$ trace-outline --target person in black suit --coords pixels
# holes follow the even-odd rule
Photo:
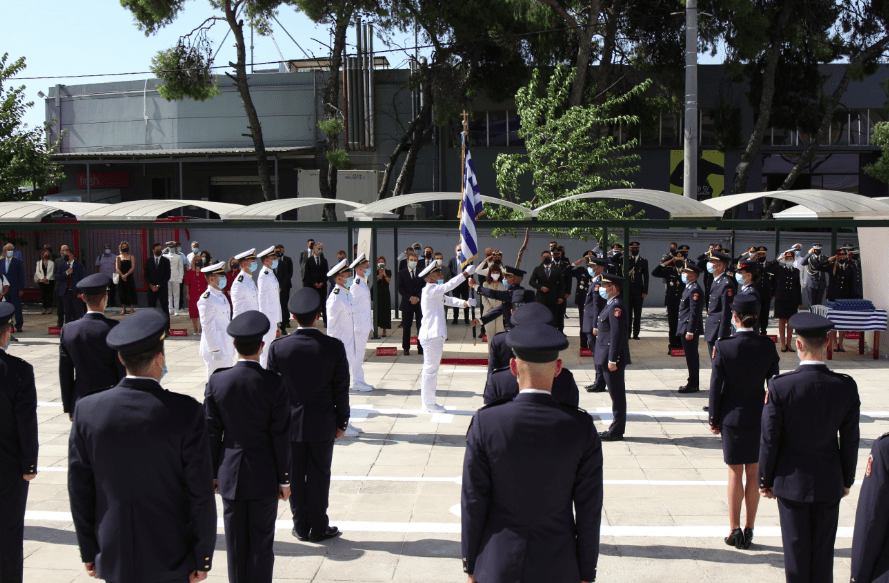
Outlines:
[[[151,308],[137,311],[110,331],[105,342],[119,353],[128,375],[115,387],[83,397],[76,403],[69,443],[68,487],[71,510],[81,557],[89,575],[114,583],[151,583],[163,581],[202,581],[211,568],[216,539],[217,519],[213,485],[213,471],[206,421],[202,406],[191,397],[166,390],[159,383],[165,372],[164,339],[170,323],[167,313]]]
[[[561,313],[561,304],[565,302],[564,281],[561,268],[553,264],[552,256],[549,251],[545,251],[541,254],[542,264],[535,267],[529,280],[529,285],[537,291],[536,301],[550,308],[554,315],[554,326],[561,332],[564,327],[564,320]]]
[[[37,474],[38,442],[37,419],[37,397],[33,367],[22,359],[7,353],[12,333],[11,326],[16,309],[11,303],[1,302],[0,307],[0,377],[3,381],[0,385],[0,582],[23,583],[23,552],[24,522],[29,483]]]
[[[686,284],[681,297],[677,328],[677,334],[681,340],[686,360],[688,371],[688,377],[686,385],[679,388],[679,393],[691,393],[700,391],[700,379],[699,338],[703,331],[703,323],[704,289],[697,283],[701,270],[694,264],[687,262],[681,270],[682,283]]]
[[[272,341],[267,366],[270,371],[279,373],[284,379],[289,397],[291,417],[290,434],[292,453],[291,481],[293,493],[289,500],[294,523],[292,533],[297,539],[318,542],[341,535],[336,526],[330,526],[327,513],[334,442],[344,435],[350,415],[349,394],[350,373],[345,346],[340,340],[327,336],[315,327],[319,318],[322,302],[320,296],[307,287],[297,291],[289,300],[288,309],[297,321],[298,327],[292,334]]]
[[[279,293],[281,309],[281,314],[288,317],[283,317],[280,326],[282,335],[286,335],[289,324],[289,318],[287,310],[287,305],[293,285],[292,281],[294,270],[292,259],[285,255],[285,249],[283,244],[276,245],[276,250],[278,257],[278,267],[274,270],[279,286]]]
[[[218,369],[211,375],[206,386],[204,405],[207,421],[216,488],[223,501],[229,581],[240,583],[271,583],[274,564],[273,546],[278,505],[278,500],[287,500],[290,495],[291,447],[290,436],[290,409],[287,390],[281,376],[260,366],[260,353],[264,346],[263,337],[272,328],[269,319],[260,311],[247,311],[234,318],[227,327],[228,335],[232,337],[239,358],[234,367]]]
[[[167,257],[162,256],[162,244],[157,242],[152,245],[152,255],[146,260],[144,273],[148,289],[147,299],[149,308],[154,308],[159,301],[160,309],[169,315],[168,289],[171,272],[171,267]]]
[[[416,254],[410,251],[407,258],[407,267],[399,273],[398,287],[401,298],[400,307],[402,314],[402,323],[403,337],[402,346],[405,355],[410,355],[411,326],[415,318],[418,332],[421,326],[422,314],[420,301],[423,288],[427,282],[419,276],[420,270]],[[418,344],[418,352],[422,355],[424,350]]]
[[[586,301],[592,277],[587,269],[588,258],[594,256],[593,251],[589,250],[584,253],[582,258],[572,264],[570,262],[567,268],[563,268],[563,275],[566,279],[573,278],[577,278],[577,285],[574,297],[574,303],[577,307],[579,312],[579,320],[581,324],[580,339],[580,348],[584,349],[589,347],[588,340],[588,335],[583,330],[583,325]]]
[[[774,342],[757,334],[758,304],[752,296],[742,294],[735,297],[732,307],[735,336],[717,340],[712,370],[709,400],[709,421],[711,433],[721,434],[725,462],[728,466],[729,480],[729,509],[730,535],[724,539],[726,543],[740,549],[748,549],[753,537],[754,525],[759,499],[757,480],[764,390],[767,380],[778,374],[780,359]],[[746,501],[746,518],[744,531],[740,527],[741,504]]]
[[[604,378],[612,403],[613,422],[607,431],[600,433],[600,438],[604,441],[622,441],[625,432],[627,411],[625,380],[625,368],[632,363],[629,350],[629,336],[627,316],[625,307],[620,296],[625,281],[623,277],[611,274],[603,274],[599,287],[599,295],[608,299],[606,305],[599,313],[597,319],[597,327],[593,332],[596,337],[595,364],[602,367]]]
[[[517,268],[501,265],[501,271],[508,285],[507,289],[495,290],[485,287],[473,278],[467,280],[471,288],[481,295],[502,302],[497,307],[485,313],[471,323],[472,326],[483,325],[488,323],[499,317],[503,318],[504,329],[509,329],[511,325],[511,316],[514,309],[523,303],[533,302],[536,295],[532,290],[527,290],[520,285],[527,272]],[[496,334],[494,338],[500,335]]]
[[[867,463],[859,497],[854,528],[851,563],[851,581],[882,583],[889,581],[889,498],[886,494],[889,481],[889,433],[885,433],[874,441]]]
[[[323,244],[319,242],[315,242],[312,250],[312,254],[307,260],[305,264],[305,272],[303,278],[303,287],[313,289],[319,294],[319,298],[321,302],[321,311],[325,327],[327,324],[327,315],[325,306],[327,295],[327,274],[329,270],[327,261],[323,255]]]
[[[459,259],[462,246],[458,244],[455,249],[455,256],[449,259],[448,266],[451,275],[458,274],[464,270]],[[464,281],[451,292],[452,296],[465,301],[469,298],[469,285],[468,281]],[[458,323],[459,308],[454,307],[453,325]],[[464,323],[469,324],[469,308],[464,308]],[[424,266],[418,266],[421,272]]]
[[[80,296],[77,292],[77,283],[86,276],[84,266],[75,259],[72,252],[66,249],[59,266],[55,278],[58,283],[58,292],[64,315],[64,323],[68,323],[79,319],[83,314],[83,304]]]
[[[638,340],[641,326],[641,318],[643,302],[648,293],[650,279],[648,259],[640,257],[640,244],[637,240],[629,244],[630,256],[626,258],[628,265],[629,302],[628,311],[631,338]]]
[[[762,432],[759,454],[759,493],[768,498],[777,498],[783,543],[786,578],[789,583],[832,580],[834,549],[841,498],[848,495],[854,482],[860,435],[859,425],[860,403],[857,385],[850,376],[831,371],[822,361],[829,331],[835,326],[830,320],[807,311],[790,317],[790,324],[797,332],[796,347],[801,363],[796,370],[773,377],[768,383],[762,418]]]
[[[517,581],[590,582],[596,580],[603,495],[603,467],[602,448],[591,417],[581,410],[557,403],[552,394],[554,378],[560,375],[559,351],[569,348],[568,338],[550,326],[532,323],[518,326],[507,334],[515,357],[511,362],[511,371],[518,379],[519,394],[513,399],[502,399],[482,408],[473,416],[466,438],[461,497],[461,543],[464,572],[478,582]]]
[[[572,289],[573,277],[572,273],[573,267],[566,254],[563,246],[558,246],[552,253],[552,257],[553,265],[559,267],[562,273],[564,288],[564,300],[559,306],[563,322],[567,315],[567,311],[568,301],[571,295]]]
[[[4,247],[4,252],[2,257],[0,257],[0,276],[5,276],[9,286],[7,293],[4,298],[7,302],[12,303],[16,310],[15,323],[15,328],[17,332],[21,332],[23,325],[22,299],[24,294],[25,284],[25,271],[22,258],[21,253],[17,251],[12,243],[7,243]]]
[[[116,352],[107,345],[106,338],[108,334],[119,322],[103,316],[108,297],[107,291],[112,279],[104,274],[95,274],[86,277],[79,282],[78,286],[88,310],[82,318],[63,327],[60,337],[59,359],[59,373],[63,411],[73,420],[74,407],[78,400],[94,390],[114,386],[127,374]]]
[[[300,275],[300,279],[301,283],[305,278],[306,265],[308,261],[313,255],[313,248],[315,243],[314,239],[310,238],[307,242],[307,248],[302,250],[299,255]]]

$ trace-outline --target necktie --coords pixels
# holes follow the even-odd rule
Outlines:
[[[71,279],[69,276],[66,281],[66,289],[69,290],[71,289]],[[72,264],[69,263],[67,267],[72,268]]]
[[[551,277],[550,276],[550,268],[546,266],[545,271],[547,278]]]

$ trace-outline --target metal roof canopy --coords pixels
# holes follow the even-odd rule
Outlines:
[[[794,219],[814,219],[818,218],[814,211],[801,205],[797,205],[775,214],[774,218],[783,220]],[[880,201],[889,204],[889,197],[876,197],[871,200]],[[870,216],[868,214],[861,216]]]
[[[416,193],[392,197],[366,204],[353,211],[346,211],[346,216],[358,219],[365,219],[379,217],[389,214],[397,208],[419,203],[446,200],[460,201],[464,196],[458,192],[427,192],[425,193]],[[526,216],[532,216],[532,211],[526,207],[501,199],[488,196],[481,196],[482,201],[487,203],[504,206],[522,213]]]
[[[585,199],[611,199],[644,203],[660,208],[669,212],[671,218],[721,218],[723,213],[717,211],[703,203],[683,196],[668,192],[643,189],[614,189],[585,193],[563,198],[542,206],[531,212],[531,216],[538,217],[542,211],[567,201]]]
[[[149,200],[125,202],[111,205],[96,205],[100,207],[78,216],[79,220],[84,222],[113,221],[125,222],[136,221],[153,221],[161,215],[178,208],[189,206],[195,206],[223,216],[244,208],[244,206],[235,204],[183,199],[165,199],[161,200]]]
[[[98,203],[70,202],[22,201],[0,202],[0,222],[39,223],[44,218],[58,211],[73,215],[78,219],[90,211],[112,206],[107,204]]]
[[[246,220],[264,220],[273,221],[280,215],[288,211],[311,206],[328,204],[332,203],[357,208],[365,205],[347,200],[342,200],[306,197],[305,198],[278,199],[250,205],[221,216],[223,220],[241,221]]]
[[[720,211],[724,212],[734,207],[762,198],[775,198],[795,203],[814,212],[815,216],[820,219],[837,218],[855,219],[860,217],[889,219],[889,204],[865,196],[839,191],[805,189],[807,190],[786,190],[766,192],[748,193],[726,196],[710,199],[702,203]]]

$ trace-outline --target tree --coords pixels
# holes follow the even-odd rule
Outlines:
[[[151,70],[163,83],[157,90],[168,100],[190,99],[203,100],[219,95],[216,78],[212,73],[215,55],[205,33],[218,22],[226,22],[234,36],[237,61],[228,63],[236,73],[225,73],[233,80],[241,98],[248,121],[248,133],[242,135],[252,138],[257,158],[258,172],[264,198],[268,200],[275,198],[258,114],[249,90],[244,33],[244,16],[260,35],[270,33],[269,21],[284,0],[209,0],[213,13],[187,35],[182,36],[174,47],[158,53],[153,59]],[[133,14],[137,26],[148,37],[174,21],[184,9],[185,0],[120,0],[122,6]]]
[[[0,60],[0,201],[35,200],[50,187],[58,185],[64,177],[59,165],[53,162],[52,157],[57,151],[65,134],[63,131],[55,143],[47,143],[45,138],[48,130],[55,122],[46,122],[37,127],[30,128],[22,121],[26,110],[34,106],[34,102],[27,102],[25,96],[25,86],[11,87],[6,84],[27,67],[24,56],[8,64],[9,54],[5,53]],[[20,191],[20,187],[31,184],[36,188],[32,192],[25,194]]]
[[[889,153],[889,126],[889,122],[881,122],[874,125],[872,139],[874,144],[879,145],[882,151],[880,156],[876,162],[863,168],[864,172],[876,179],[889,184]]]
[[[627,177],[638,170],[639,155],[630,152],[638,144],[635,139],[619,145],[611,136],[602,135],[599,127],[620,124],[631,126],[639,124],[639,117],[614,113],[627,101],[642,93],[651,85],[650,81],[644,82],[623,95],[610,98],[601,104],[568,107],[575,73],[573,68],[558,65],[545,87],[539,70],[533,71],[530,83],[517,92],[516,102],[521,123],[519,136],[525,140],[526,154],[500,154],[495,164],[498,190],[501,198],[531,209],[577,194],[612,187],[630,188],[634,185]],[[541,219],[590,220],[627,217],[632,211],[631,205],[617,205],[604,199],[595,201],[580,199],[555,205],[542,212]],[[505,207],[486,207],[485,212],[490,218],[505,220],[522,218],[521,214]],[[601,240],[601,229],[577,228],[567,229],[568,237],[586,240],[591,237]],[[521,200],[519,182],[527,174],[532,179],[533,197],[529,200]],[[547,230],[558,235],[558,230]]]

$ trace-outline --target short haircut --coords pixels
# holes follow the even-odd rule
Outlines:
[[[274,247],[277,249],[283,249],[284,247],[284,245],[282,244],[278,244]]]
[[[310,242],[314,243],[316,241],[312,238],[309,238],[307,241],[307,243]]]
[[[417,254],[412,250],[406,254],[408,258],[413,257],[417,258]]]
[[[435,252],[434,255],[434,257],[442,257],[443,259],[443,254],[440,252]]]
[[[828,340],[828,336],[818,337],[807,337],[797,334],[797,337],[807,352],[819,352],[823,351],[827,344]]]
[[[99,303],[106,294],[108,292],[104,292],[100,294],[83,294],[83,298],[88,306],[93,306]]]
[[[341,254],[345,256],[346,255],[346,251],[345,250],[341,250],[337,252],[337,255]]]
[[[433,248],[431,246],[427,246],[424,248],[424,252],[426,250],[433,251]]]
[[[549,250],[545,250],[541,253],[541,257],[542,256],[546,254],[551,254],[551,251]]]
[[[294,317],[299,325],[303,327],[309,327],[313,325],[317,316],[320,312],[320,305],[319,309],[309,313],[303,314],[298,315],[294,314]]]
[[[248,356],[255,356],[259,351],[262,343],[262,339],[257,340],[253,339],[247,340],[235,338],[234,341],[234,345],[239,355]]]
[[[744,314],[737,312],[732,312],[737,316],[743,327],[748,328],[754,328],[758,321],[758,314]]]
[[[157,247],[161,247],[165,246],[161,243],[159,242],[154,242],[152,245],[151,249],[153,250]]]
[[[147,376],[148,370],[154,357],[158,354],[163,352],[164,346],[163,341],[160,341],[155,347],[139,354],[131,355],[119,355],[128,373],[135,376]]]

